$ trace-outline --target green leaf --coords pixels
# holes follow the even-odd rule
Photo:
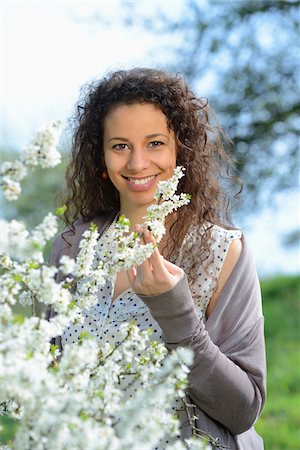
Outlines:
[[[58,345],[52,344],[50,346],[50,351],[53,356],[55,352],[58,348]]]
[[[98,229],[97,225],[96,224],[92,222],[90,226],[90,230],[93,231],[97,231]]]
[[[61,206],[57,208],[56,209],[54,213],[55,215],[59,216],[59,217],[64,215],[65,211],[67,210],[67,206],[66,205],[62,205],[64,206]]]
[[[25,319],[25,317],[21,315],[17,314],[15,314],[13,318],[13,322],[14,324],[18,324],[20,325],[24,323]]]
[[[91,338],[91,336],[90,332],[86,331],[85,331],[81,333],[80,332],[79,339],[81,342],[82,340]]]
[[[22,282],[22,277],[20,275],[16,274],[13,275],[13,280],[17,282],[18,283]]]
[[[73,299],[71,302],[70,300],[69,307],[70,311],[71,310],[75,308],[76,307],[76,303]]]
[[[26,359],[31,359],[33,356],[33,351],[31,350],[30,352],[29,350],[26,356]]]
[[[82,411],[81,411],[79,415],[81,420],[85,421],[89,419],[90,417],[86,412]]]

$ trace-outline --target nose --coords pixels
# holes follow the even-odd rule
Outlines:
[[[127,163],[127,169],[135,173],[136,173],[140,172],[149,167],[150,163],[147,153],[143,148],[136,148],[131,150]]]

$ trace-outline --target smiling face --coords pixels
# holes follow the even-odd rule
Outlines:
[[[103,139],[104,149],[104,157],[107,170],[110,179],[119,192],[121,209],[121,213],[127,213],[136,209],[145,209],[154,202],[153,198],[158,181],[165,180],[171,177],[176,166],[176,149],[174,132],[168,128],[166,117],[158,107],[149,103],[121,105],[111,110],[105,118]]]

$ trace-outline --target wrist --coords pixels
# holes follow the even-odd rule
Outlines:
[[[163,340],[167,343],[178,343],[192,337],[199,323],[200,319],[195,308],[194,302],[191,295],[188,284],[187,277],[184,276],[170,289],[163,293],[158,295],[146,296],[139,294],[138,295],[149,308],[151,314],[160,326],[163,332]]]

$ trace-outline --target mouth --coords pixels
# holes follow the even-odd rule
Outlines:
[[[154,175],[150,175],[146,177],[131,177],[123,176],[129,190],[133,192],[144,192],[152,189],[156,185],[158,176],[160,174],[156,174]]]
[[[129,177],[123,176],[127,181],[135,185],[145,185],[149,183],[156,178],[158,174],[154,175],[153,175],[146,177],[141,178],[133,177]]]

